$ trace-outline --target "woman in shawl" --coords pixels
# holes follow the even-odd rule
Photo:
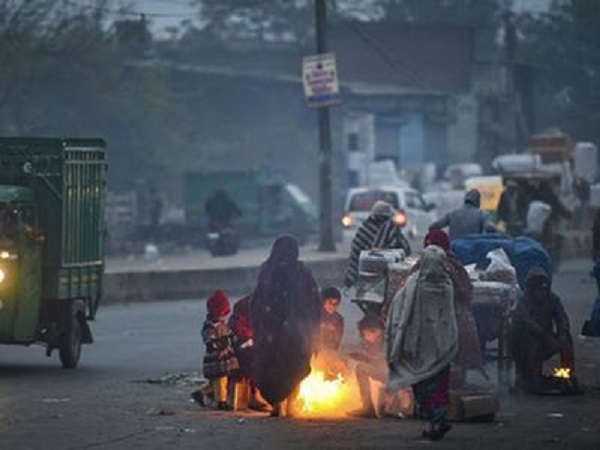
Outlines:
[[[269,257],[261,267],[257,285],[254,291],[251,306],[251,320],[254,333],[254,381],[265,399],[273,406],[272,416],[282,415],[282,403],[287,399],[287,415],[293,414],[293,402],[301,382],[310,372],[311,357],[315,351],[319,331],[321,306],[318,288],[310,270],[298,259],[299,255],[298,243],[293,237],[284,236],[277,239],[274,243]]]
[[[421,417],[429,422],[422,435],[436,441],[440,439],[451,429],[445,418],[449,401],[450,364],[457,354],[458,348],[458,335],[452,285],[446,261],[446,255],[443,249],[432,244],[424,249],[418,271],[410,275],[405,285],[393,299],[386,326],[386,356],[390,369],[389,390],[394,391],[412,386]]]
[[[454,291],[454,298],[458,330],[459,346],[454,369],[455,373],[452,380],[452,385],[459,386],[464,384],[467,370],[477,370],[487,378],[484,368],[483,360],[477,326],[472,306],[473,286],[469,276],[462,263],[450,249],[450,241],[448,236],[443,230],[431,230],[425,238],[424,247],[435,245],[442,248],[446,253],[446,261]]]

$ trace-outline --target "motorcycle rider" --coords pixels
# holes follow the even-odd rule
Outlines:
[[[231,221],[240,217],[242,213],[238,206],[230,197],[226,190],[222,188],[218,188],[214,193],[205,203],[205,212],[209,219],[209,231],[216,232],[230,227]]]

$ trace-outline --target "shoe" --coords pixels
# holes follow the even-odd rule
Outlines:
[[[228,402],[219,402],[217,405],[217,410],[226,411],[231,411],[231,407],[226,403]]]
[[[443,423],[438,427],[434,427],[427,430],[423,430],[422,435],[423,438],[427,438],[433,441],[438,441],[442,439],[453,427],[448,423]]]
[[[206,406],[203,392],[201,390],[197,390],[193,392],[192,392],[191,396],[194,401],[202,407]]]
[[[360,409],[359,409],[347,412],[346,415],[357,418],[368,418],[372,419],[377,418],[377,414],[376,416],[374,409],[362,408]]]

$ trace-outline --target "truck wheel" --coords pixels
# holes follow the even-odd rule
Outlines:
[[[81,338],[82,334],[81,325],[77,312],[71,308],[65,327],[65,331],[61,339],[59,350],[59,355],[62,366],[65,369],[71,369],[76,367],[79,361],[81,352]]]

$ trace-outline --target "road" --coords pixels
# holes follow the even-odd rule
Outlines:
[[[97,343],[84,349],[81,366],[73,371],[64,371],[59,366],[56,355],[50,359],[45,358],[42,347],[23,348],[0,347],[0,449],[61,449],[156,449],[179,448],[189,449],[252,448],[420,448],[433,444],[419,438],[421,424],[417,421],[377,420],[307,420],[273,419],[256,414],[220,413],[201,409],[189,402],[190,386],[150,384],[143,381],[158,378],[167,373],[190,373],[200,370],[201,353],[198,334],[199,322],[204,313],[204,303],[201,299],[147,304],[118,305],[102,309],[94,326]],[[502,399],[502,411],[493,424],[458,424],[443,442],[435,444],[441,448],[479,449],[483,447],[509,449],[565,448],[600,449],[600,342],[576,339],[580,379],[587,389],[583,397],[528,397],[505,394]],[[595,288],[584,272],[585,266],[566,266],[567,271],[556,278],[555,286],[571,315],[576,335],[590,307]],[[342,312],[346,315],[347,331],[346,342],[351,344],[357,340],[354,325],[360,314],[355,306],[344,304]]]

